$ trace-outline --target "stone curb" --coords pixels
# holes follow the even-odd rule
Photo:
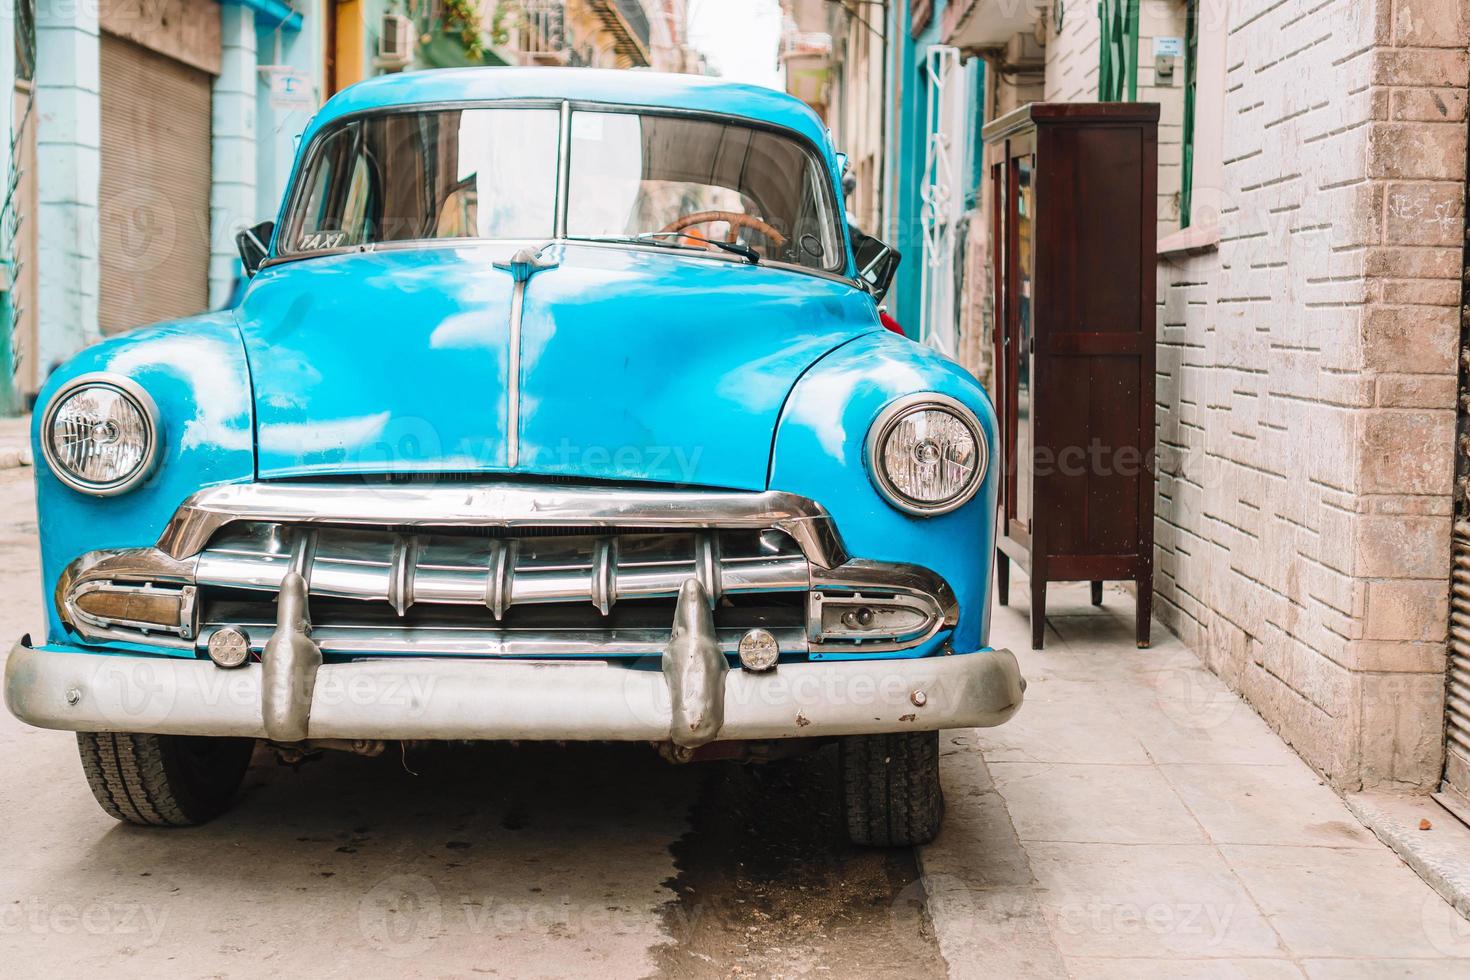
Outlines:
[[[1371,793],[1356,793],[1343,796],[1347,807],[1364,825],[1393,850],[1428,884],[1463,916],[1470,920],[1470,829],[1427,796],[1408,797]],[[1420,830],[1420,819],[1429,819],[1432,829]]]
[[[31,425],[30,414],[19,416],[0,418],[0,471],[33,465],[33,457],[29,436]]]

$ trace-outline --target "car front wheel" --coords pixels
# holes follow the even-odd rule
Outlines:
[[[855,844],[885,847],[911,846],[930,842],[937,834],[942,820],[943,800],[940,783],[938,731],[891,734],[848,736],[839,741],[845,812],[849,839]]]
[[[221,814],[232,802],[247,769],[254,746],[254,739],[171,735],[78,732],[78,741],[83,769],[91,791],[103,809],[115,819],[144,826],[189,826],[205,822]]]

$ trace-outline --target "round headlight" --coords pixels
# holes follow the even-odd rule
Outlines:
[[[123,493],[148,476],[157,455],[157,411],[153,401],[141,387],[125,377],[107,374],[83,375],[66,384],[52,399],[43,416],[41,432],[42,450],[49,466],[61,482],[81,492],[101,496]]]
[[[974,496],[984,477],[989,453],[978,420],[969,409],[950,397],[927,393],[899,399],[884,410],[873,425],[868,438],[868,463],[876,486],[895,507],[913,515],[930,516],[946,513],[960,507]]]

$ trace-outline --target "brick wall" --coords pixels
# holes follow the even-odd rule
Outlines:
[[[1467,68],[1467,0],[1204,0],[1205,16],[1228,18],[1220,241],[1202,253],[1162,256],[1159,266],[1157,434],[1161,452],[1156,523],[1157,613],[1335,785],[1422,788],[1435,784],[1440,773],[1464,182]],[[1096,16],[1074,1],[1048,52],[1048,94],[1072,96],[1096,34]]]
[[[1177,59],[1171,85],[1156,84],[1153,44],[1156,37],[1184,38],[1186,24],[1184,0],[1141,0],[1139,15],[1138,74],[1137,101],[1160,103],[1158,196],[1159,239],[1179,230],[1184,71],[1183,58]],[[1098,97],[1100,30],[1096,0],[1063,0],[1060,30],[1054,18],[1050,21],[1046,62],[1045,95],[1046,101],[1096,101]]]
[[[1096,0],[1062,0],[1060,26],[1055,15],[1049,20],[1046,54],[1046,68],[1044,88],[1046,101],[1095,101],[1098,95],[1100,27]]]

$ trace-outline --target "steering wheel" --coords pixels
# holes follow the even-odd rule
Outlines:
[[[769,240],[778,250],[785,247],[788,239],[770,224],[754,216],[740,212],[717,210],[709,210],[682,215],[662,228],[660,233],[672,233],[681,232],[693,226],[720,221],[728,222],[730,229],[725,241],[733,243],[736,239],[737,228],[748,228],[759,233]],[[689,235],[691,239],[698,241],[703,236]]]

